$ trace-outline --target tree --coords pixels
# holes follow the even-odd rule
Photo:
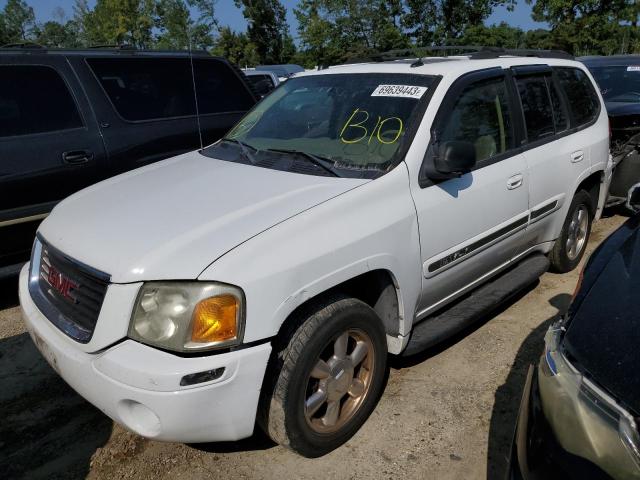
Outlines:
[[[549,23],[551,27],[551,43],[557,47],[577,55],[596,54],[630,53],[637,49],[640,37],[637,26],[640,15],[640,3],[634,0],[591,0],[587,2],[577,2],[573,0],[526,0],[529,4],[533,3],[532,16],[535,20]]]
[[[187,5],[181,0],[159,0],[156,5],[156,21],[155,25],[159,32],[156,36],[155,47],[163,49],[188,49],[190,45],[190,32],[192,27],[192,23]]]
[[[483,23],[497,6],[506,5],[509,10],[516,4],[516,0],[407,0],[407,11],[403,18],[403,24],[410,32],[417,44],[422,46],[454,44],[468,29],[482,27]]]
[[[34,10],[23,0],[8,0],[1,14],[2,26],[0,29],[0,34],[3,38],[3,43],[16,43],[29,41],[33,40],[36,27]]]
[[[376,1],[362,0],[303,0],[294,11],[299,23],[299,32],[301,43],[309,56],[316,58],[317,64],[324,65],[364,56],[374,51],[382,51],[409,46],[409,39],[401,30],[402,3],[397,0]]]
[[[152,43],[152,30],[155,24],[154,17],[155,4],[153,0],[97,0],[94,9],[79,10],[82,16],[83,31],[89,45],[109,45],[114,44],[119,45],[126,44],[141,48],[151,47]]]
[[[233,63],[238,65],[243,68],[248,67],[252,67],[261,62],[256,47],[249,39],[245,33],[235,33],[230,27],[226,26],[220,29],[218,38],[212,52],[215,55],[224,57]]]
[[[286,10],[279,0],[235,0],[236,6],[243,9],[243,15],[248,22],[247,37],[255,46],[260,63],[267,64],[275,64],[286,63],[289,59],[285,55],[291,55],[290,48],[294,46],[292,41],[286,40],[290,37],[286,17]],[[287,49],[284,48],[288,41]]]
[[[513,27],[504,22],[497,25],[486,26],[483,24],[471,26],[466,29],[459,38],[452,42],[459,45],[470,45],[487,46],[509,48],[525,48],[526,36],[525,32],[519,28]]]

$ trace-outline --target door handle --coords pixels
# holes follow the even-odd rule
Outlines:
[[[571,161],[572,163],[576,163],[581,162],[584,158],[584,152],[582,151],[576,151],[571,154]]]
[[[88,150],[77,150],[75,151],[70,151],[62,153],[62,159],[64,163],[72,165],[77,165],[86,163],[93,159],[93,153]]]
[[[523,175],[521,174],[516,174],[508,179],[507,184],[508,191],[509,190],[513,190],[523,185]]]

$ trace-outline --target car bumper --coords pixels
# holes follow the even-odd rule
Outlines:
[[[230,352],[200,357],[180,357],[127,339],[98,353],[87,353],[80,350],[41,313],[32,300],[27,287],[28,271],[25,265],[20,274],[20,299],[23,318],[30,335],[45,359],[74,390],[114,420],[137,434],[162,441],[193,442],[228,441],[249,437],[253,432],[260,391],[271,348],[269,343]],[[221,372],[218,377],[207,382],[183,386],[180,381],[187,375],[214,370]]]

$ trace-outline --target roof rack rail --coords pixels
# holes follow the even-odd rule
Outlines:
[[[562,50],[527,49],[507,49],[500,47],[483,47],[476,52],[468,56],[473,59],[487,59],[496,58],[504,56],[536,57],[541,58],[555,58],[573,60],[575,57],[567,52]]]
[[[5,49],[11,49],[15,48],[26,49],[42,49],[46,48],[42,45],[38,44],[34,42],[18,42],[14,43],[10,43],[6,44],[0,46],[0,48]]]
[[[442,56],[457,55],[469,57],[471,59],[485,59],[498,58],[502,56],[514,56],[548,58],[575,59],[572,55],[562,50],[515,49],[507,49],[500,47],[458,45],[446,45],[442,46],[419,46],[402,49],[397,49],[381,52],[374,52],[366,57],[348,60],[345,64],[349,64],[371,62],[382,62],[406,59],[417,59],[411,66],[423,66],[422,57],[435,56],[429,54],[433,52],[444,53]]]
[[[128,50],[138,50],[135,46],[127,44],[102,44],[98,45],[93,45],[87,48],[92,49],[107,49]]]

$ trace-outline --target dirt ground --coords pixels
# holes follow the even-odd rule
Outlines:
[[[376,410],[356,436],[344,446],[321,459],[304,459],[272,443],[258,431],[252,438],[239,442],[187,445],[152,442],[126,431],[74,393],[42,359],[25,332],[19,313],[15,278],[0,284],[0,478],[179,479],[221,478],[302,479],[404,478],[413,479],[504,479],[521,392],[528,364],[536,361],[541,352],[544,334],[551,321],[567,307],[579,274],[577,270],[567,275],[545,274],[540,281],[496,314],[438,347],[409,362],[392,359],[387,387]],[[625,220],[621,216],[602,219],[594,228],[589,246],[590,251]]]

